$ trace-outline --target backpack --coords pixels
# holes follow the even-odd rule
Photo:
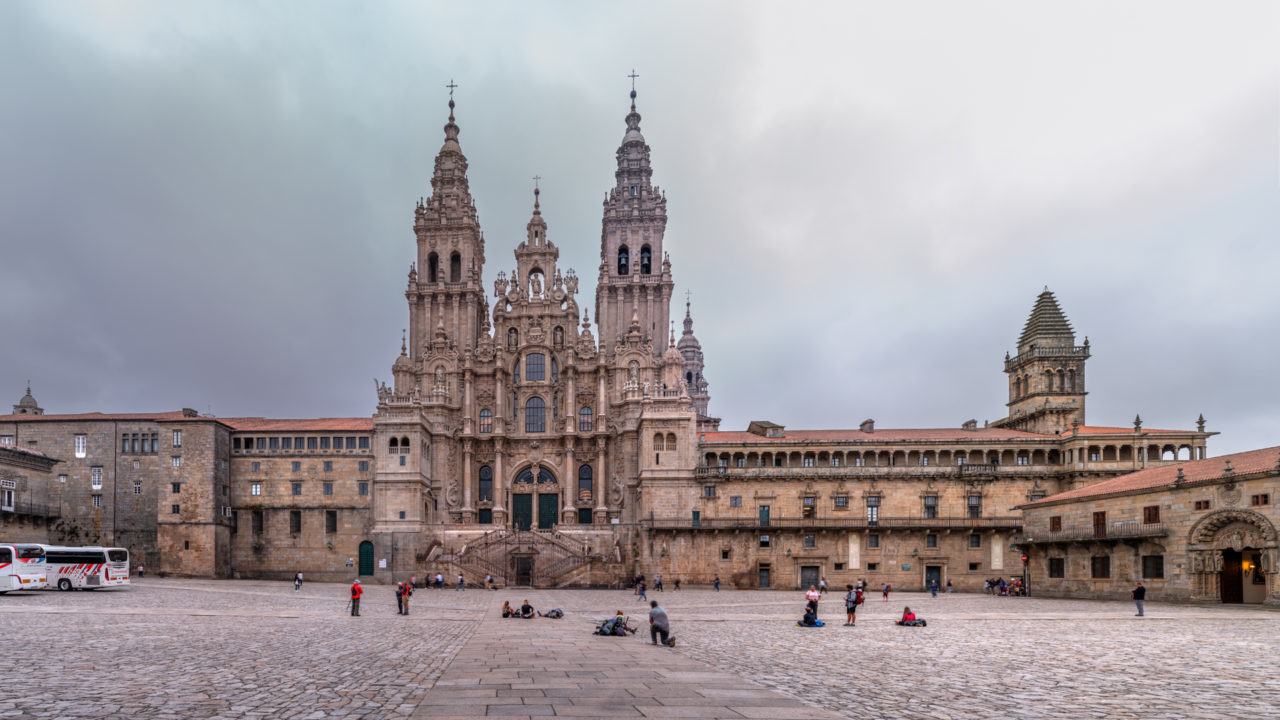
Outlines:
[[[544,617],[555,619],[563,618],[563,610],[556,608],[554,609],[550,610],[543,614]]]
[[[862,590],[856,590],[855,604],[859,605],[864,603],[864,595]]]

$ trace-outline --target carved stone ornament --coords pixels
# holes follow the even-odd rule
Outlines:
[[[1226,507],[1233,508],[1237,506],[1241,502],[1242,493],[1238,483],[1232,482],[1227,483],[1220,487],[1219,492],[1219,498],[1222,505]]]

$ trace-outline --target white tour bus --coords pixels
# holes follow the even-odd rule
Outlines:
[[[47,587],[45,551],[42,545],[27,543],[0,543],[0,594],[16,590],[39,589]]]
[[[45,563],[48,577],[48,586],[65,591],[75,588],[91,589],[129,584],[129,554],[126,548],[44,546]]]

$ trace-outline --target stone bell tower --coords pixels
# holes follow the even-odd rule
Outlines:
[[[632,86],[630,111],[626,118],[626,130],[621,144],[616,153],[615,187],[607,194],[603,207],[601,258],[596,294],[596,313],[601,341],[609,348],[628,331],[635,307],[641,332],[653,340],[655,357],[662,355],[670,312],[670,303],[673,286],[669,263],[663,245],[667,217],[665,196],[651,181],[650,147],[646,143],[640,129],[641,116],[635,109],[636,92]]]
[[[1052,292],[1046,288],[1038,297],[1018,342],[1016,357],[1005,357],[1005,371],[1009,378],[1009,416],[994,425],[1024,431],[1051,434],[1068,430],[1074,424],[1085,425],[1085,364],[1090,355],[1090,346],[1087,337],[1082,346],[1076,346],[1074,332]]]

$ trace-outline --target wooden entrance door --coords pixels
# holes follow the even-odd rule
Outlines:
[[[514,558],[514,571],[515,585],[520,586],[530,586],[532,577],[533,565],[534,558],[530,556],[518,556]]]
[[[801,588],[806,590],[811,586],[816,587],[819,583],[821,570],[820,566],[801,566],[801,571],[800,580]]]
[[[540,494],[538,497],[538,529],[552,529],[556,524],[558,513],[558,502],[559,496],[554,494]]]
[[[359,565],[359,575],[364,576],[374,575],[374,557],[375,553],[373,543],[369,541],[364,541],[360,544],[358,553]]]
[[[928,565],[925,568],[925,585],[927,590],[935,584],[941,586],[942,572],[942,566]]]
[[[1221,599],[1223,603],[1238,604],[1243,602],[1243,576],[1241,564],[1242,560],[1242,554],[1233,550],[1222,550],[1223,560],[1220,582]]]
[[[532,511],[532,495],[527,493],[518,493],[512,495],[512,516],[514,525],[517,529],[524,530],[529,530],[532,525],[533,516]]]

